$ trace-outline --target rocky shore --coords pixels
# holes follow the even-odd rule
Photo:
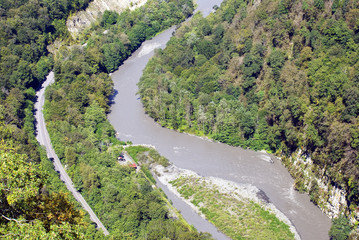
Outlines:
[[[199,207],[193,204],[193,199],[183,197],[179,192],[177,187],[176,187],[171,183],[176,180],[180,178],[187,178],[196,179],[193,181],[198,181],[205,186],[209,186],[216,191],[219,191],[221,195],[229,196],[240,201],[252,201],[260,205],[264,209],[274,214],[279,220],[283,222],[289,226],[290,230],[294,235],[294,239],[301,239],[295,228],[288,218],[278,209],[274,205],[268,201],[268,199],[264,193],[254,186],[248,184],[244,185],[237,184],[233,182],[213,177],[204,177],[200,176],[194,172],[189,170],[179,168],[172,164],[172,165],[165,167],[158,165],[152,166],[152,171],[156,174],[157,178],[160,182],[168,187],[170,191],[171,191],[192,207],[192,209],[205,218],[204,214],[202,212]]]

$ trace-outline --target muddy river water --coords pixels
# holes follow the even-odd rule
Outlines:
[[[116,93],[113,99],[114,103],[111,107],[111,112],[108,117],[113,126],[119,133],[119,138],[125,141],[129,140],[136,144],[149,144],[154,146],[160,153],[166,157],[178,167],[192,170],[203,176],[213,176],[244,184],[251,184],[262,190],[273,204],[287,216],[296,228],[302,239],[313,240],[328,239],[328,231],[331,224],[330,219],[311,203],[308,195],[296,192],[293,188],[293,180],[284,166],[276,159],[273,164],[268,161],[268,156],[264,153],[229,146],[163,128],[145,114],[137,92],[137,84],[148,61],[153,55],[155,48],[164,48],[175,28],[170,28],[151,40],[145,42],[112,76],[115,86]],[[199,230],[210,232],[217,240],[226,238],[212,226],[192,212],[186,204],[166,191],[176,207],[180,209],[186,219]],[[220,5],[221,0],[199,0],[197,8],[207,15],[215,4]]]

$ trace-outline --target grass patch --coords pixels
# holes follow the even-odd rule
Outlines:
[[[289,226],[280,220],[273,214],[257,203],[245,198],[238,197],[237,193],[222,193],[216,185],[210,184],[200,177],[192,176],[182,176],[169,183],[175,187],[181,196],[191,201],[206,217],[213,224],[225,234],[233,239],[294,239],[294,235],[290,230]]]
[[[165,167],[169,166],[169,160],[159,154],[155,149],[142,146],[130,146],[132,147],[127,147],[126,150],[135,161],[136,163],[140,162],[143,163],[147,163],[149,166],[154,163],[161,165]]]
[[[138,163],[139,159],[138,161],[137,155],[140,153],[142,153],[150,150],[151,149],[143,146],[131,146],[126,148],[127,153],[129,154],[136,163]]]
[[[156,181],[151,173],[148,168],[144,165],[143,166],[142,164],[141,169],[143,172],[145,174],[152,184],[156,184]]]

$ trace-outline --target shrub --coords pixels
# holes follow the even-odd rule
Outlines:
[[[352,226],[351,226],[349,221],[345,216],[341,215],[341,216],[332,220],[332,226],[329,232],[330,239],[337,240],[346,240],[351,232]]]

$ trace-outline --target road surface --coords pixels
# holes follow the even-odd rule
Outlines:
[[[36,128],[37,132],[36,137],[41,146],[42,145],[45,146],[47,153],[48,158],[53,158],[54,169],[60,173],[60,177],[65,183],[67,187],[71,192],[75,198],[89,214],[92,221],[96,223],[98,228],[102,229],[105,235],[108,235],[109,233],[102,223],[90,207],[86,201],[82,196],[75,188],[72,181],[66,172],[62,165],[51,144],[51,141],[48,132],[46,128],[45,122],[42,110],[43,110],[43,106],[45,101],[45,91],[46,87],[53,83],[55,79],[54,78],[54,73],[51,71],[46,80],[43,84],[41,89],[37,93],[37,101],[35,104],[35,110]]]

